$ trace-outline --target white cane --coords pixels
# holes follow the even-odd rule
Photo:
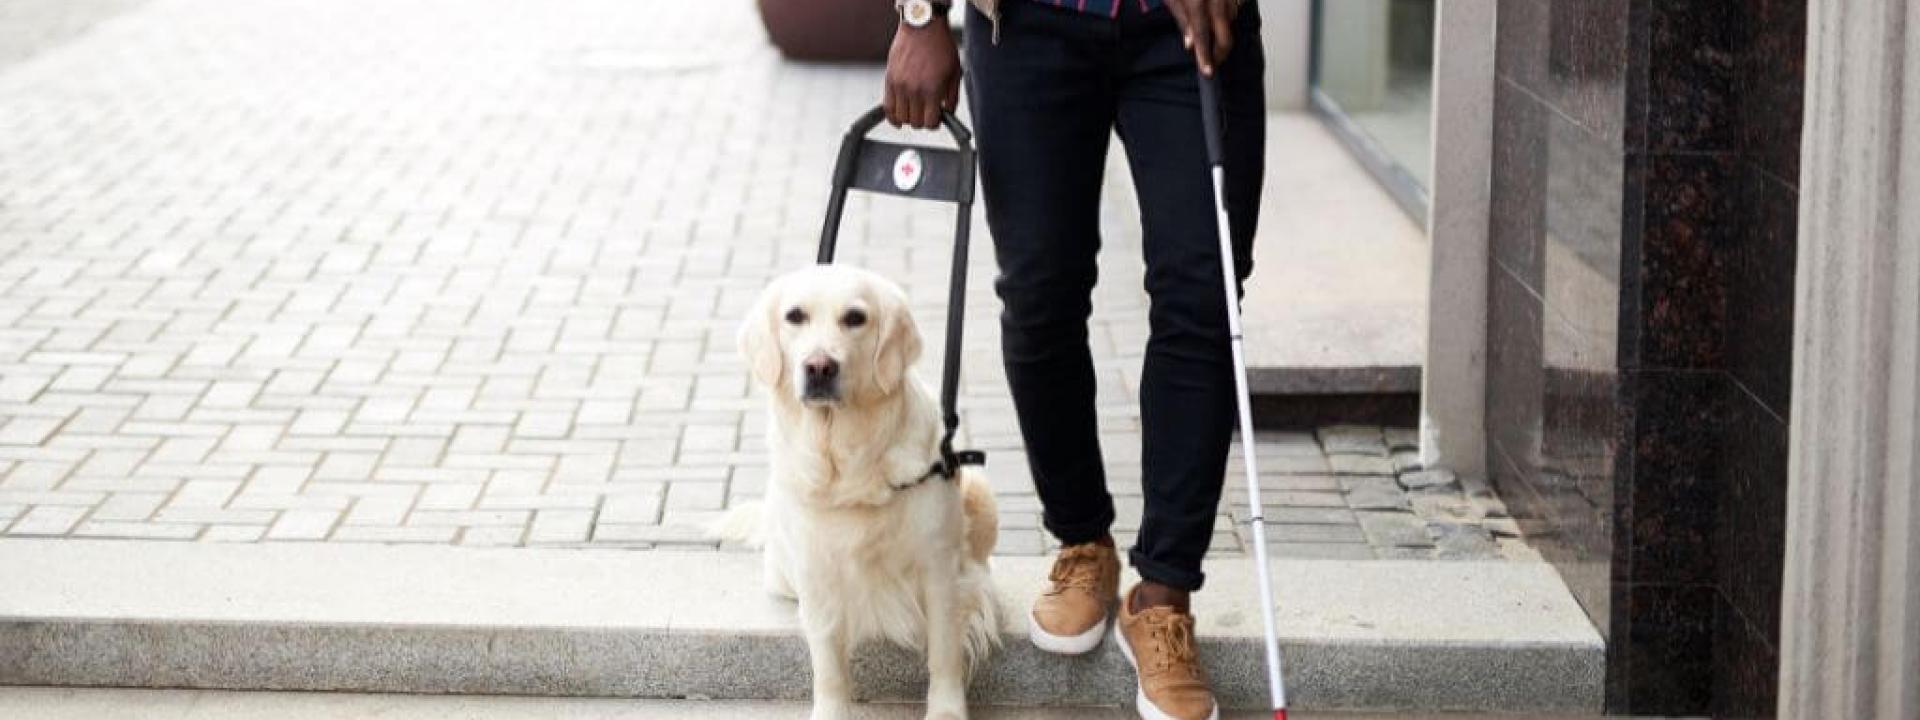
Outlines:
[[[1265,653],[1271,701],[1275,720],[1285,720],[1287,711],[1282,665],[1274,614],[1276,607],[1273,595],[1260,486],[1256,463],[1255,440],[1241,322],[1233,246],[1224,193],[1224,153],[1217,81],[1203,74],[1198,79],[1206,148],[1213,186],[1224,294],[1236,388],[1238,419],[1250,513],[1249,522],[1253,540],[1261,613],[1264,624]]]

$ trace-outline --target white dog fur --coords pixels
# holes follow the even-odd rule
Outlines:
[[[916,484],[937,458],[941,428],[939,403],[909,371],[923,347],[903,289],[874,273],[844,266],[816,266],[781,277],[767,287],[740,329],[740,348],[758,385],[769,391],[771,470],[764,501],[730,513],[715,530],[719,535],[763,547],[767,590],[794,599],[812,660],[814,719],[848,718],[853,700],[848,658],[860,641],[886,640],[924,652],[929,672],[927,719],[966,719],[966,682],[971,669],[997,645],[999,620],[988,563],[997,534],[997,514],[988,484],[969,468],[954,483],[934,476]],[[803,387],[808,363],[837,362],[838,397],[809,397]]]

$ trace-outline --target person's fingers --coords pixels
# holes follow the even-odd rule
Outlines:
[[[1213,50],[1212,25],[1207,3],[1203,2],[1198,5],[1197,10],[1191,18],[1193,23],[1189,28],[1189,36],[1192,41],[1191,48],[1202,73],[1210,78],[1213,74],[1214,55]]]
[[[885,111],[885,116],[888,123],[895,127],[899,126],[903,117],[901,102],[901,93],[896,81],[888,79],[884,84],[882,105]]]
[[[1193,37],[1190,29],[1193,24],[1190,17],[1189,9],[1186,4],[1185,0],[1167,0],[1166,5],[1170,13],[1174,16],[1183,36],[1183,47],[1189,49],[1193,47]]]
[[[954,77],[949,81],[944,100],[943,106],[946,110],[953,111],[957,111],[958,103],[962,81],[960,73],[955,73]]]
[[[940,116],[942,108],[942,100],[937,91],[930,88],[928,93],[924,96],[919,104],[921,114],[919,128],[924,129],[938,129],[940,122]]]
[[[1231,51],[1233,43],[1230,10],[1233,0],[1210,0],[1213,7],[1211,11],[1213,55],[1211,56],[1214,63],[1223,62]]]
[[[912,127],[919,127],[921,114],[920,99],[917,93],[910,87],[903,91],[901,119],[902,124]]]

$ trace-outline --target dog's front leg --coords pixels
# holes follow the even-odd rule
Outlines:
[[[927,658],[930,683],[927,698],[927,720],[965,720],[967,716],[966,693],[966,653],[963,637],[963,620],[958,611],[959,604],[956,595],[956,579],[951,572],[935,571],[927,582]]]
[[[842,624],[837,617],[821,611],[817,599],[810,605],[807,592],[800,595],[800,619],[805,633],[811,662],[813,681],[812,720],[845,720],[851,717],[853,700],[851,685],[848,640]]]

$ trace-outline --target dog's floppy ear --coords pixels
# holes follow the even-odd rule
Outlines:
[[[777,303],[779,299],[781,284],[777,279],[764,289],[743,321],[737,336],[737,346],[754,379],[770,388],[778,388],[784,379],[785,365],[784,353],[780,345]]]
[[[873,376],[882,395],[891,394],[899,388],[908,370],[920,357],[922,350],[922,339],[909,307],[909,303],[904,291],[897,287],[884,285],[878,289],[877,300],[880,318],[875,351]]]

